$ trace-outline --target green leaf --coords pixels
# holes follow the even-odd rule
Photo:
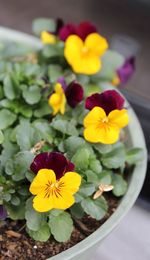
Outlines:
[[[92,147],[95,147],[93,148],[101,154],[104,154],[109,153],[112,149],[112,145],[106,144],[108,145],[104,144],[100,144],[96,143],[98,144],[92,144]]]
[[[35,104],[39,102],[41,98],[41,90],[38,86],[34,85],[33,85],[29,87],[25,89],[24,89],[23,93],[23,97],[27,103],[31,105]]]
[[[72,161],[75,165],[78,170],[86,170],[88,168],[90,155],[90,150],[86,148],[83,147],[83,148],[78,149],[77,151],[72,158]]]
[[[73,222],[71,217],[69,213],[65,212],[64,212],[56,216],[50,215],[49,221],[49,225],[51,230],[51,232],[56,240],[59,242],[65,242],[70,239],[71,234],[73,230]]]
[[[45,103],[40,103],[38,106],[38,110],[37,108],[34,112],[34,116],[38,118],[40,118],[47,115],[50,115],[51,111],[51,110],[50,106],[49,106],[47,101],[43,102]]]
[[[80,192],[80,196],[81,194],[84,198],[85,197],[89,196],[93,194],[95,190],[95,187],[93,183],[83,183],[80,187],[79,194]]]
[[[85,144],[85,140],[83,138],[74,136],[72,136],[68,138],[65,140],[64,146],[65,144],[65,148],[67,152],[67,154],[68,152],[70,156],[73,156],[81,146]]]
[[[21,201],[20,202],[20,198],[14,195],[13,195],[11,199],[11,204],[15,206],[19,206]]]
[[[42,31],[44,31],[55,32],[56,28],[56,24],[55,20],[46,18],[37,18],[39,19],[35,19],[32,24],[32,29],[35,35],[36,34],[38,37]]]
[[[50,237],[51,235],[49,225],[46,223],[45,223],[37,230],[39,231],[35,231],[28,229],[27,230],[27,231],[31,238],[32,237],[34,240],[42,242],[46,242]]]
[[[25,217],[27,225],[28,228],[33,231],[37,231],[42,227],[45,222],[45,215],[42,213],[40,213],[34,210],[32,204],[33,204],[32,199],[33,201],[33,198],[29,198],[26,202],[26,206]]]
[[[7,175],[12,175],[14,172],[14,161],[11,159],[10,159],[6,162],[5,167],[5,171]]]
[[[96,159],[94,159],[90,161],[90,165],[89,165],[91,170],[98,174],[100,174],[102,170],[102,167],[100,161]]]
[[[82,208],[80,203],[75,203],[70,209],[71,215],[72,215],[78,219],[82,218],[84,215],[84,213],[83,208]]]
[[[144,159],[144,154],[143,149],[139,148],[133,148],[129,150],[128,149],[126,156],[126,162],[130,164],[131,165],[137,164],[138,163],[142,160]]]
[[[2,109],[0,112],[0,130],[1,130],[5,129],[13,124],[16,120],[17,116],[13,113],[6,109]]]
[[[16,131],[16,135],[17,143],[20,147],[21,150],[30,150],[39,140],[40,142],[40,137],[36,132],[35,130],[29,122],[30,121],[23,121],[20,123],[21,124],[17,126]]]
[[[57,81],[57,80],[61,75],[62,77],[63,70],[62,72],[62,67],[59,65],[50,65],[48,68],[48,74],[50,79],[50,83],[51,81],[52,83]]]
[[[114,195],[118,197],[121,196],[122,196],[126,193],[127,189],[127,183],[123,178],[121,175],[116,174],[112,174],[112,184],[114,187],[112,191]]]
[[[117,148],[113,150],[109,153],[103,155],[101,159],[103,165],[108,168],[111,169],[113,168],[116,169],[120,167],[124,166],[125,161],[126,157],[125,151],[124,147],[120,147],[118,148]]]
[[[112,172],[111,171],[103,170],[98,177],[98,186],[101,182],[103,184],[110,185],[112,181]]]
[[[22,203],[18,206],[11,205],[10,203],[6,205],[6,209],[9,214],[9,217],[13,220],[23,220],[25,217],[25,206],[24,202],[20,202]]]
[[[52,127],[57,130],[64,134],[70,135],[73,136],[78,136],[78,132],[74,124],[73,125],[71,121],[70,121],[59,119],[53,119],[53,120],[51,124]]]
[[[104,197],[102,195],[101,197],[95,200],[91,199],[92,198],[87,198],[83,200],[82,199],[81,205],[86,213],[89,214],[89,215],[97,220],[99,220],[103,218],[107,212],[108,208],[107,202],[106,201]]]
[[[96,173],[90,170],[87,170],[85,173],[85,174],[87,178],[87,182],[97,183],[98,181],[98,177]]]
[[[37,133],[37,130],[40,135],[41,139],[43,139],[48,142],[51,143],[52,143],[54,136],[54,132],[51,127],[50,124],[43,120],[44,121],[40,120],[42,121],[35,121],[33,124],[36,130]]]
[[[102,68],[98,74],[95,75],[104,78],[112,80],[115,75],[117,69],[123,65],[124,61],[124,57],[120,54],[116,52],[111,50],[107,50],[107,52],[105,52],[105,53],[102,57]]]
[[[27,151],[22,151],[18,153],[14,156],[14,172],[13,177],[12,175],[13,180],[18,181],[24,179],[25,177],[26,172],[30,169],[30,166],[33,160],[34,156],[31,152]]]
[[[11,76],[9,75],[7,75],[4,79],[4,93],[7,98],[11,100],[15,99],[16,95],[16,89],[15,89],[16,87],[13,81]]]
[[[4,136],[2,131],[0,129],[0,144],[2,144],[4,140]]]

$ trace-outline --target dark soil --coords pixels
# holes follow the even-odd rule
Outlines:
[[[93,219],[88,215],[84,216],[81,220],[77,219],[74,219],[74,225],[75,227],[70,240],[64,243],[60,243],[56,242],[53,238],[46,242],[39,242],[35,241],[29,237],[25,230],[25,226],[23,221],[13,221],[7,220],[4,224],[0,226],[0,260],[32,260],[34,259],[39,260],[46,259],[59,253],[73,246],[78,243],[92,233],[97,229],[110,217],[117,207],[119,201],[114,197],[110,197],[112,198],[107,198],[109,205],[109,210],[107,214],[101,221],[97,221]]]

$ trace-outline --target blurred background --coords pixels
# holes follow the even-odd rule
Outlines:
[[[32,34],[31,26],[32,20],[38,17],[47,17],[56,18],[60,17],[67,22],[72,22],[76,23],[87,20],[91,21],[97,25],[99,32],[109,40],[113,47],[116,46],[119,48],[121,43],[119,37],[123,35],[125,52],[131,52],[131,54],[136,55],[136,71],[129,83],[121,90],[131,103],[139,118],[143,128],[149,153],[149,161],[147,175],[145,183],[136,206],[131,211],[119,227],[115,234],[114,232],[93,257],[93,259],[110,260],[142,260],[150,260],[150,247],[149,240],[146,234],[148,234],[148,224],[150,229],[150,224],[148,212],[150,205],[150,146],[150,49],[150,0],[124,0],[120,1],[114,0],[46,0],[39,1],[35,0],[30,1],[28,0],[0,0],[0,25],[28,33]],[[130,238],[127,237],[130,228]],[[110,250],[107,250],[108,246]]]

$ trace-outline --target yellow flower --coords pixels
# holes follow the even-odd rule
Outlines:
[[[80,37],[76,35],[72,35],[68,37],[65,43],[64,55],[67,61],[71,66],[74,72],[79,73],[90,75],[97,73],[101,68],[101,62],[100,58],[108,48],[108,44],[105,38],[104,38],[97,33],[90,33],[86,38],[84,42],[83,41]]]
[[[56,36],[46,31],[42,31],[41,34],[41,39],[44,45],[45,44],[55,44],[56,42]]]
[[[74,172],[69,172],[65,173],[65,175],[58,180],[56,180],[56,176],[53,170],[47,169],[40,169],[30,186],[30,192],[34,195],[36,195],[33,200],[33,206],[36,211],[40,212],[44,212],[48,211],[52,209],[66,209],[72,206],[75,202],[75,200],[73,196],[78,190],[81,183],[81,177],[78,173]]]
[[[95,143],[99,142],[105,144],[112,144],[116,142],[119,139],[120,129],[124,127],[128,124],[129,120],[127,112],[128,111],[124,109],[120,110],[116,110],[118,109],[111,111],[107,116],[104,110],[100,107],[94,107],[87,115],[84,119],[84,126],[85,128],[84,133],[84,137],[87,141]]]
[[[66,97],[63,89],[60,83],[56,83],[55,88],[54,87],[55,92],[50,96],[48,101],[50,106],[52,107],[53,111],[53,115],[56,115],[59,111],[62,115],[63,114],[65,113]]]

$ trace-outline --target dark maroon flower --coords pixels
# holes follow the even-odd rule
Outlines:
[[[135,59],[134,57],[130,57],[130,58],[126,60],[122,67],[117,70],[117,73],[120,80],[120,85],[123,85],[127,83],[127,82],[131,77],[135,70]]]
[[[34,160],[31,165],[30,168],[36,175],[40,169],[50,169],[54,171],[56,175],[56,178],[59,179],[66,173],[64,172],[73,171],[74,169],[74,164],[67,160],[63,154],[58,152],[45,152],[37,155],[34,159]]]
[[[0,205],[0,220],[5,220],[7,216],[7,212],[4,206],[2,205]]]
[[[115,90],[107,90],[103,92],[99,94],[99,93],[94,94],[87,98],[86,100],[85,107],[90,110],[92,110],[95,106],[102,107],[105,111],[107,115],[113,110],[117,109],[120,110],[122,109],[125,101],[123,97]]]
[[[76,34],[76,26],[73,24],[67,24],[59,30],[59,38],[63,41],[64,41],[68,38],[67,37],[73,34]]]
[[[92,23],[85,21],[81,23],[77,26],[76,32],[77,30],[77,34],[82,40],[86,40],[85,39],[88,35],[92,33],[97,32],[97,30],[95,26],[95,25],[92,24]]]
[[[68,103],[72,108],[76,107],[78,103],[80,103],[83,99],[83,94],[84,94],[82,86],[78,83],[74,81],[70,83],[67,87],[65,91],[66,98]]]

